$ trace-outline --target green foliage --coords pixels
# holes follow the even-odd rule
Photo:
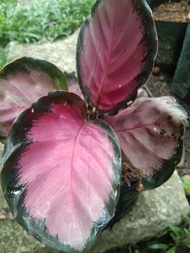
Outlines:
[[[183,184],[184,189],[186,196],[190,196],[190,176],[186,176],[188,175],[181,177]]]
[[[108,253],[173,253],[190,252],[190,218],[188,215],[184,214],[184,220],[182,225],[181,226],[177,226],[169,225],[167,229],[165,230],[165,234],[164,236],[160,238],[156,238],[151,241],[143,242],[141,242],[137,244],[129,244],[129,245],[117,250],[112,250],[105,252]]]
[[[164,250],[168,248],[168,245],[160,243],[156,244],[153,244],[148,247],[151,249],[164,249]]]
[[[173,239],[173,243],[169,245],[167,244],[153,244],[149,246],[149,249],[155,249],[155,250],[159,249],[163,249],[165,253],[174,253],[176,252],[178,248],[182,247],[185,248],[190,249],[190,217],[187,215],[185,214],[183,215],[186,221],[186,226],[182,227],[181,227],[170,225],[169,226],[167,230],[167,232],[169,232]],[[188,253],[190,251],[189,249]]]
[[[3,48],[0,47],[0,69],[5,65],[6,61],[6,55],[3,49]]]
[[[24,0],[0,0],[0,46],[4,46],[10,41],[16,40],[22,43],[27,42],[45,41],[47,40],[52,41],[60,37],[69,35],[75,31],[81,24],[89,13],[92,6],[95,0],[43,0],[39,1],[35,0],[34,1]]]
[[[185,246],[190,249],[190,217],[184,214],[185,215],[183,215],[186,220],[188,224],[188,226],[183,228],[175,226],[169,226],[169,231],[171,231],[171,234],[175,243],[176,247],[180,246],[182,246],[180,245]]]
[[[133,249],[135,250],[133,252],[132,247],[133,246],[129,245],[129,253],[139,253],[141,252],[137,249]]]

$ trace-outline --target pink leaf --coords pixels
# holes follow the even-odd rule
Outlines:
[[[78,40],[77,55],[77,64],[79,83],[84,96],[90,107],[94,107],[98,114],[116,114],[119,109],[124,108],[135,99],[138,88],[146,82],[151,72],[157,48],[157,41],[156,32],[150,9],[145,0],[99,0],[95,5],[92,11],[91,18],[85,21],[81,29]]]
[[[86,109],[84,102],[76,95],[65,91],[58,91],[38,100],[31,108],[24,111],[18,118],[14,124],[7,139],[6,147],[3,158],[2,182],[4,193],[14,216],[24,228],[44,243],[52,247],[69,252],[79,252],[89,247],[94,241],[102,229],[107,224],[114,214],[119,192],[121,163],[120,150],[116,135],[110,127],[103,120],[88,121],[85,119]]]
[[[76,77],[74,72],[70,73],[64,72],[65,75],[67,80],[68,88],[69,91],[74,93],[81,97],[83,99],[84,99],[80,88],[79,86],[77,77]]]
[[[121,111],[116,115],[112,117],[104,117],[104,120],[110,124],[115,131],[118,137],[123,154],[123,161],[127,161],[133,166],[142,171],[142,178],[145,189],[154,188],[162,184],[170,177],[181,157],[184,129],[184,123],[187,117],[187,115],[183,108],[171,97],[149,98],[142,98],[137,99],[130,107],[125,110]]]
[[[32,103],[42,96],[47,95],[49,91],[52,91],[56,89],[67,89],[65,76],[56,66],[46,61],[23,57],[5,66],[0,72],[0,136],[6,137],[14,120],[21,112],[30,107]]]

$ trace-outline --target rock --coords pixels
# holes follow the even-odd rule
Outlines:
[[[77,30],[74,34],[64,39],[58,40],[54,42],[48,42],[40,44],[32,44],[34,43],[26,44],[20,44],[14,41],[9,43],[5,50],[7,53],[7,62],[10,62],[18,58],[25,56],[32,57],[37,59],[41,59],[49,61],[65,71],[70,72],[76,71],[76,45],[78,36],[78,32]]]
[[[184,194],[183,186],[181,180],[176,172],[175,172],[171,178],[164,184],[158,188],[153,190],[143,192],[142,194],[133,208],[127,215],[114,226],[112,230],[104,231],[99,237],[90,252],[95,253],[100,252],[98,253],[104,252],[108,250],[121,247],[126,245],[130,243],[136,243],[140,241],[163,235],[163,231],[169,224],[178,225],[181,220],[181,213],[189,213],[189,205]]]
[[[4,220],[0,220],[0,225],[1,229],[0,234],[0,242],[1,248],[0,252],[3,253],[52,253],[56,253],[61,252],[47,247],[39,242],[31,236],[28,235],[27,232],[22,229],[16,222],[12,221]]]
[[[142,194],[133,208],[124,218],[114,225],[113,230],[105,230],[99,237],[90,251],[92,253],[100,253],[110,249],[112,249],[124,246],[130,243],[134,243],[154,237],[161,236],[164,229],[170,224],[179,225],[182,217],[181,214],[189,212],[189,206],[184,193],[182,182],[176,172],[175,172],[171,178],[162,186],[154,190],[142,192]],[[58,251],[49,248],[40,243],[25,231],[15,222],[10,217],[7,213],[3,219],[0,218],[0,240],[1,252],[17,253],[39,253],[43,252],[50,253],[58,253]],[[1,217],[2,213],[9,209],[4,200],[2,190],[0,190],[0,217]],[[3,146],[0,143],[0,151],[2,154]]]
[[[173,80],[172,89],[173,92],[182,99],[183,99],[187,102],[186,103],[190,104],[190,49],[190,24],[189,22],[187,29],[186,34],[183,45],[182,52],[179,59],[175,73]]]

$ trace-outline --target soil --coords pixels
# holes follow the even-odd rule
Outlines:
[[[153,13],[154,19],[157,20],[175,22],[180,22],[178,23],[185,22],[189,22],[190,20],[190,1],[184,0],[183,0],[179,2],[174,2],[172,3],[168,0],[168,2],[161,4],[158,6],[154,8]]]

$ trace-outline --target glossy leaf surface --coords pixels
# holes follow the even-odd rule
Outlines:
[[[66,79],[62,71],[61,71],[54,65],[46,61],[23,57],[12,62],[4,67],[0,72],[0,136],[5,137],[7,136],[11,126],[16,117],[23,111],[31,106],[32,103],[42,96],[47,95],[49,91],[52,91],[58,89],[67,89]]]
[[[157,48],[157,38],[154,24],[150,10],[145,0],[98,0],[92,11],[91,17],[85,21],[81,29],[78,40],[77,53],[77,68],[80,87],[87,102],[90,107],[94,107],[98,114],[116,114],[119,109],[124,108],[135,99],[138,88],[146,82],[151,72]]]
[[[117,138],[115,134],[108,124],[101,120],[89,121],[85,120],[86,112],[86,107],[81,98],[72,93],[64,91],[57,91],[39,99],[31,108],[24,111],[17,119],[13,126],[7,139],[5,150],[3,156],[3,168],[1,177],[4,193],[13,215],[24,228],[41,241],[49,246],[68,252],[79,252],[86,249],[93,243],[97,236],[113,216],[118,197],[120,184],[121,163],[120,150]]]
[[[125,110],[121,111],[116,115],[112,117],[104,117],[104,120],[108,122],[114,129],[118,137],[123,154],[123,160],[129,161],[127,162],[142,172],[142,182],[145,189],[151,189],[159,186],[167,180],[172,174],[181,157],[183,143],[184,127],[184,123],[187,117],[187,115],[183,108],[171,97],[149,98],[142,98],[137,99],[130,107]]]

